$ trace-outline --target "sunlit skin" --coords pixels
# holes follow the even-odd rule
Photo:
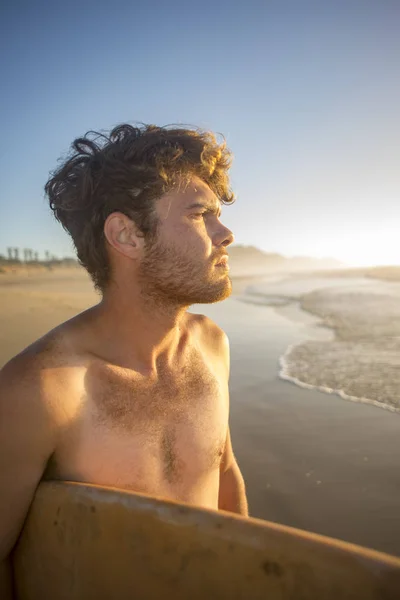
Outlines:
[[[115,487],[209,509],[248,514],[244,482],[233,453],[229,430],[229,343],[223,331],[208,318],[186,311],[191,304],[218,302],[232,293],[226,254],[234,236],[221,222],[221,204],[209,187],[197,177],[185,189],[175,190],[155,202],[155,217],[158,223],[155,238],[145,239],[132,220],[120,213],[111,213],[104,226],[112,277],[100,303],[53,330],[8,363],[0,373],[0,455],[8,457],[2,467],[0,497],[0,575],[5,581],[7,557],[15,544],[36,488],[41,479],[71,480]]]

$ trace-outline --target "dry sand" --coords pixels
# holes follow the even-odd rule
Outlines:
[[[232,297],[224,303],[193,308],[209,315],[225,328],[231,340],[232,371],[231,380],[231,426],[234,449],[245,477],[252,515],[339,538],[400,556],[400,455],[399,451],[400,416],[370,405],[357,404],[311,389],[303,389],[279,378],[279,360],[289,346],[311,338],[321,342],[329,332],[315,326],[315,318],[285,306],[280,314],[272,307],[244,303]],[[57,272],[32,275],[0,275],[0,365],[51,328],[99,300],[86,274],[80,269],[63,269]],[[236,287],[236,294],[253,282],[242,279]]]
[[[52,328],[97,302],[98,298],[85,271],[79,268],[66,268],[52,271],[45,270],[37,272],[36,270],[0,275],[0,366],[28,345],[43,335]]]

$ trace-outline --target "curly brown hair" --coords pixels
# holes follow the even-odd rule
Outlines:
[[[97,289],[103,292],[110,280],[110,266],[104,229],[105,219],[116,210],[132,219],[146,238],[156,234],[157,223],[154,212],[154,201],[165,193],[185,182],[195,175],[201,178],[224,204],[234,202],[234,195],[230,187],[228,172],[231,165],[232,155],[226,145],[225,139],[219,144],[213,132],[173,126],[161,127],[143,124],[137,127],[126,123],[116,127],[108,134],[90,131],[72,143],[71,153],[58,169],[54,171],[45,186],[51,208],[56,218],[71,236],[76,249],[79,261],[88,271]]]

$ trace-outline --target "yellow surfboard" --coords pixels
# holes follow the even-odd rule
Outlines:
[[[216,600],[220,599],[267,600],[400,600],[400,559],[346,543],[257,519],[246,519],[225,513],[201,509],[110,488],[66,482],[46,482],[39,486],[24,528],[13,556],[14,574],[18,600],[115,600],[130,599]]]

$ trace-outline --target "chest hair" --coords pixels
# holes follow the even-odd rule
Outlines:
[[[211,418],[213,407],[217,406],[221,391],[216,375],[198,358],[192,358],[179,372],[161,371],[157,381],[151,381],[139,374],[107,366],[92,373],[88,372],[86,379],[86,391],[93,409],[93,418],[97,424],[122,431],[129,432],[140,430],[147,431],[161,430],[168,423],[179,423],[196,419],[200,425]]]

